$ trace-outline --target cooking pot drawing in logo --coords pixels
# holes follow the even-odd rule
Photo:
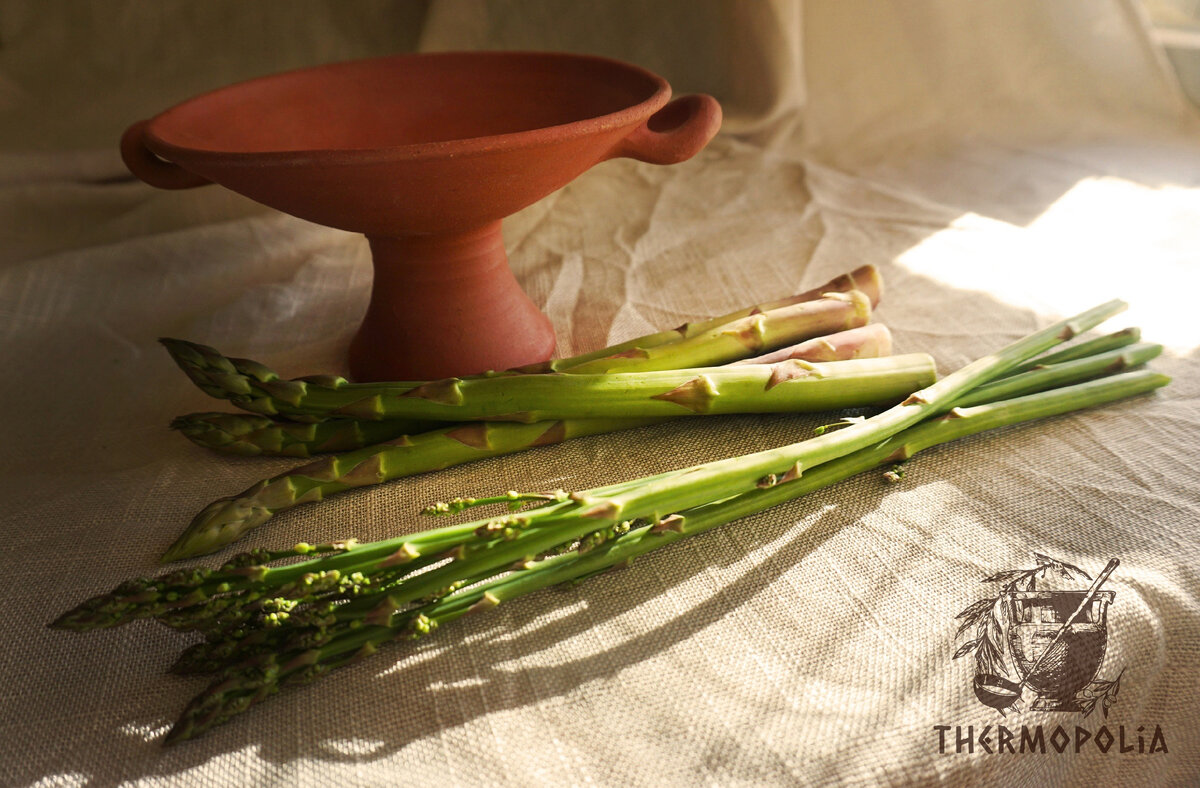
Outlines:
[[[1094,580],[1080,568],[1035,552],[1037,566],[1030,569],[1003,570],[984,579],[988,583],[1002,583],[997,595],[979,600],[960,613],[961,624],[956,637],[972,631],[974,635],[955,652],[954,659],[975,654],[974,692],[980,702],[1002,712],[1020,709],[1023,696],[1032,695],[1031,710],[1045,712],[1078,712],[1087,717],[1099,704],[1105,718],[1119,691],[1120,674],[1109,682],[1096,678],[1104,661],[1108,640],[1107,613],[1116,593],[1100,588],[1120,563],[1114,558]],[[1087,588],[1050,588],[1050,582],[1081,584],[1083,580],[1091,581]]]

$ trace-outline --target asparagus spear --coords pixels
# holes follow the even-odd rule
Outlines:
[[[361,418],[408,418],[447,422],[485,420],[527,422],[558,419],[628,416],[663,416],[758,412],[797,412],[882,404],[895,401],[936,378],[932,359],[925,353],[900,356],[819,363],[790,360],[774,364],[699,368],[648,372],[596,374],[535,374],[466,380],[450,379],[428,383],[398,396],[381,393],[339,409]],[[332,412],[320,396],[309,396],[302,406],[310,416]]]
[[[1122,348],[1139,342],[1141,338],[1140,328],[1131,327],[1086,341],[1074,344],[1058,351],[1037,357],[1010,370],[1006,375],[1017,375],[1039,366],[1059,363]]]
[[[253,414],[233,413],[194,413],[176,418],[171,425],[195,443],[209,449],[242,456],[277,455],[308,457],[316,453],[349,451],[395,439],[414,432],[409,420],[362,421],[347,417],[332,417],[317,423],[295,422]],[[759,357],[741,360],[735,364],[763,364],[789,360],[820,362],[888,356],[891,351],[891,338],[887,328],[881,324],[868,325],[811,339]],[[431,424],[424,429],[434,429],[444,425]]]
[[[537,372],[568,371],[586,364],[608,358],[621,357],[631,351],[644,350],[705,334],[733,322],[759,314],[818,299],[827,293],[858,291],[866,295],[873,310],[882,296],[883,282],[878,270],[873,265],[864,265],[848,273],[837,276],[821,286],[786,298],[747,307],[707,320],[683,324],[676,328],[640,337],[598,350],[566,358],[522,367],[521,371]],[[805,359],[810,360],[834,360],[830,359]]]
[[[211,348],[180,340],[163,338],[162,342],[178,365],[202,390],[214,397],[225,398],[244,410],[270,416],[283,415],[298,421],[317,421],[332,415],[346,415],[361,419],[379,419],[385,416],[380,403],[405,396],[409,391],[422,391],[426,397],[441,388],[452,389],[460,383],[502,379],[507,382],[521,380],[525,375],[476,376],[470,379],[449,378],[448,382],[353,384],[338,376],[313,376],[287,381],[265,366],[249,360],[226,358]],[[748,354],[866,324],[870,315],[870,298],[858,290],[845,293],[829,293],[816,300],[801,302],[744,317],[670,343],[562,367],[559,371],[594,374],[607,371],[651,371],[715,365],[743,358]]]
[[[789,360],[815,362],[884,357],[889,356],[892,350],[892,335],[885,325],[876,323],[866,325],[807,340],[798,344],[751,358],[736,361],[731,365],[762,364],[771,364]]]
[[[224,453],[245,456],[269,455],[274,456],[308,457],[317,453],[345,451],[379,443],[407,434],[433,429],[444,425],[401,419],[378,421],[365,421],[349,418],[333,418],[318,422],[296,422],[247,413],[201,412],[176,417],[169,425],[197,445]]]
[[[574,374],[592,374],[628,371],[647,371],[730,363],[744,357],[748,351],[758,353],[806,339],[866,325],[871,315],[870,297],[856,289],[845,292],[829,292],[813,300],[802,301],[761,312],[690,335],[676,341],[648,348],[637,348],[582,363],[574,363],[564,370]]]
[[[909,457],[925,448],[979,431],[1092,406],[1146,392],[1168,383],[1167,377],[1147,372],[1134,372],[1002,402],[968,408],[899,431],[887,439],[830,461],[791,481],[747,490],[737,496],[693,506],[664,521],[633,521],[594,538],[572,543],[567,551],[526,562],[494,578],[464,587],[450,587],[415,606],[399,609],[391,602],[397,588],[417,583],[426,575],[387,577],[389,570],[424,567],[419,561],[401,562],[387,552],[392,546],[301,545],[291,551],[253,553],[219,570],[180,571],[155,580],[130,582],[61,616],[50,626],[81,630],[114,625],[134,618],[155,616],[167,624],[209,631],[210,642],[190,648],[179,660],[181,669],[218,673],[216,680],[190,703],[167,737],[167,743],[194,737],[289,685],[308,682],[337,667],[370,655],[380,644],[398,637],[419,637],[467,613],[482,611],[549,585],[585,577],[626,562],[653,549],[816,490],[900,456]],[[271,569],[257,563],[292,555],[336,550],[344,552],[303,564]]]

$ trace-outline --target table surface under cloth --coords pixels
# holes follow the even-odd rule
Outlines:
[[[155,560],[201,506],[296,462],[208,454],[165,427],[175,414],[221,408],[187,381],[154,340],[175,335],[268,363],[287,375],[344,371],[344,351],[364,310],[372,273],[364,239],[265,210],[219,188],[162,193],[126,177],[114,151],[79,128],[115,128],[187,95],[150,82],[139,100],[118,82],[70,121],[37,113],[85,99],[84,64],[117,72],[152,55],[190,91],[187,38],[114,54],[114,41],[179,21],[142,3],[61,4],[43,18],[12,9],[0,69],[0,371],[4,424],[0,447],[0,568],[6,604],[0,631],[0,785],[791,784],[1188,785],[1200,776],[1200,484],[1200,319],[1200,139],[1194,117],[1151,48],[1133,3],[812,2],[611,4],[631,14],[672,14],[690,34],[729,35],[730,57],[689,65],[686,36],[645,36],[572,3],[425,3],[417,47],[584,48],[646,63],[686,90],[716,91],[728,109],[727,130],[693,161],[671,167],[609,161],[505,222],[506,247],[519,280],[556,325],[559,354],[571,354],[806,288],[867,262],[879,267],[887,288],[876,318],[892,328],[897,352],[930,352],[943,374],[1057,319],[1118,296],[1132,305],[1105,330],[1134,325],[1167,349],[1154,366],[1175,380],[1154,396],[969,438],[916,457],[899,485],[869,474],[641,558],[628,569],[503,605],[279,696],[197,740],[164,750],[159,739],[201,682],[164,673],[187,636],[147,623],[86,635],[47,630],[46,621],[85,597],[156,569]],[[376,539],[425,527],[418,510],[432,501],[512,490],[579,489],[794,441],[822,422],[819,416],[739,416],[687,421],[574,441],[352,492],[282,514],[244,540],[246,548],[342,538]],[[1123,671],[1120,698],[1107,717],[1030,713],[1002,718],[972,696],[970,660],[955,660],[957,614],[990,587],[979,581],[999,569],[1031,565],[1037,551],[1096,572],[1118,557],[1102,678]],[[226,29],[225,53],[276,58],[247,69],[376,53],[387,45],[371,24],[390,4],[305,3],[322,33],[266,4]],[[1100,727],[1161,727],[1168,753],[1072,752],[1038,755],[939,752],[937,725]],[[222,20],[202,4],[165,5],[211,38]],[[79,39],[105,43],[57,66],[39,47]],[[65,23],[87,17],[93,33]]]

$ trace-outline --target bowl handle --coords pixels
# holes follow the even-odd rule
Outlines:
[[[622,140],[611,150],[606,158],[627,157],[654,164],[672,164],[682,162],[694,156],[715,136],[721,125],[722,113],[719,103],[711,96],[703,94],[693,94],[680,97],[667,104]]]
[[[151,186],[166,189],[183,189],[209,184],[209,180],[186,170],[157,156],[145,145],[145,131],[148,121],[143,120],[133,124],[123,134],[120,145],[122,159],[130,171],[137,177]]]

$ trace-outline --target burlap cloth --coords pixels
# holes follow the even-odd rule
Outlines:
[[[1194,117],[1148,34],[1136,2],[719,2],[149,3],[4,3],[0,8],[0,291],[4,618],[0,777],[2,785],[153,784],[207,785],[976,783],[1002,785],[1191,785],[1200,776],[1200,594],[1196,466],[1200,464],[1200,326],[1194,311],[1200,249],[1200,160]],[[123,126],[207,87],[291,66],[399,50],[486,47],[600,51],[662,71],[679,91],[712,91],[729,113],[725,132],[696,160],[672,168],[611,161],[505,223],[510,257],[522,283],[553,320],[565,354],[804,288],[865,262],[880,266],[889,288],[877,317],[893,329],[898,351],[929,351],[946,372],[1055,318],[1116,296],[1133,304],[1119,320],[1168,347],[1155,366],[1176,379],[1156,396],[970,439],[921,455],[898,486],[869,475],[654,554],[626,571],[524,599],[280,696],[196,742],[164,750],[157,740],[200,683],[163,674],[186,637],[149,624],[84,636],[45,629],[53,614],[132,575],[142,575],[200,506],[293,463],[222,458],[194,447],[164,427],[173,414],[213,408],[153,343],[160,334],[189,338],[299,374],[342,369],[344,350],[364,308],[371,275],[364,240],[270,212],[218,188],[162,193],[125,177],[113,145]],[[1096,572],[1119,556],[1102,679],[1125,673],[1110,716],[1028,712],[1003,719],[972,696],[970,659],[954,660],[956,614],[990,588],[979,580],[998,569],[1029,566],[1036,550]],[[288,512],[253,534],[247,546],[350,536],[371,539],[420,527],[419,506],[443,498],[516,489],[581,488],[798,439],[820,419],[740,416],[597,437],[397,482]],[[1168,753],[1083,750],[1036,754],[940,753],[936,726],[1000,725],[1125,730],[1130,743],[1160,727]]]

